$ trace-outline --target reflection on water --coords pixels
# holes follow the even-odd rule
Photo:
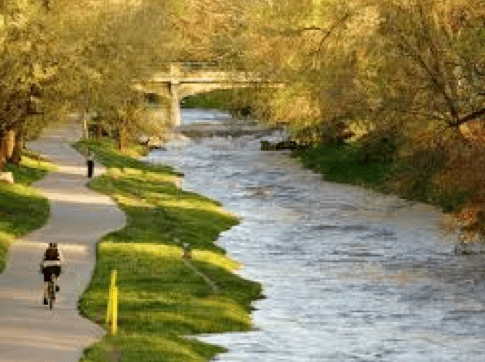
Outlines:
[[[244,263],[243,276],[262,283],[267,298],[255,303],[254,332],[202,336],[203,340],[226,346],[230,351],[217,357],[216,361],[414,361],[483,361],[485,349],[485,270],[484,255],[458,256],[453,253],[456,236],[443,234],[438,227],[440,213],[427,205],[415,204],[355,187],[322,181],[320,176],[304,169],[285,153],[259,151],[259,141],[251,136],[235,139],[211,138],[153,153],[151,158],[173,164],[185,172],[184,187],[219,199],[227,209],[242,216],[244,222],[221,236],[220,242],[234,258]],[[205,112],[191,110],[191,121],[213,118]]]

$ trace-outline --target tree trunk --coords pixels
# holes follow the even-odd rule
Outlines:
[[[7,132],[5,139],[6,146],[5,153],[6,161],[7,163],[11,162],[15,146],[16,132],[17,131],[12,129]]]
[[[89,139],[89,131],[88,126],[89,114],[87,110],[83,115],[83,137],[85,140]]]
[[[118,143],[119,149],[121,153],[124,153],[126,149],[128,146],[128,130],[124,121],[122,121],[124,120],[120,121],[118,136]]]
[[[100,140],[102,138],[102,134],[103,128],[102,124],[100,120],[97,120],[96,123],[96,140]]]
[[[21,152],[22,152],[25,135],[25,129],[23,125],[21,125],[15,136],[15,140],[13,152],[10,162],[11,163],[17,167],[21,166],[20,165],[21,159]]]
[[[6,134],[0,132],[0,172],[3,172],[7,163],[7,149]]]

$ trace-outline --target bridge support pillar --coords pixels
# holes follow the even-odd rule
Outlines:
[[[181,115],[180,100],[180,96],[179,89],[180,85],[178,81],[172,81],[170,84],[171,106],[171,110],[172,122],[174,126],[178,126],[181,125]]]

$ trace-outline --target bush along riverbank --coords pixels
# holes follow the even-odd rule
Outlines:
[[[326,181],[351,184],[364,187],[385,193],[392,193],[408,200],[429,203],[439,207],[445,212],[455,212],[470,199],[470,192],[465,189],[457,189],[453,192],[439,187],[433,181],[438,172],[438,165],[428,165],[424,167],[418,167],[419,161],[413,158],[407,159],[385,160],[362,160],[362,149],[357,145],[345,145],[341,146],[327,145],[320,145],[307,149],[294,151],[294,156],[301,160],[302,164],[307,168],[322,174]]]
[[[251,326],[251,302],[261,297],[261,286],[257,283],[245,280],[235,274],[238,264],[225,255],[225,251],[214,243],[220,233],[239,223],[239,219],[224,211],[218,202],[178,188],[181,175],[169,167],[148,165],[131,157],[122,155],[115,150],[111,142],[104,141],[100,143],[79,143],[75,146],[82,151],[88,148],[108,170],[104,175],[90,182],[90,187],[115,199],[127,216],[127,224],[125,228],[105,236],[97,246],[97,262],[90,285],[80,300],[79,307],[82,313],[96,323],[103,324],[107,307],[111,270],[117,270],[117,284],[119,291],[118,332],[114,337],[108,335],[85,351],[82,361],[87,362],[108,361],[174,361],[178,362],[207,361],[217,354],[223,352],[223,348],[206,344],[185,336],[197,334],[249,330]],[[193,251],[189,265],[182,257],[184,243],[188,243]]]
[[[475,241],[480,240],[476,235],[483,235],[485,228],[483,213],[485,209],[485,187],[482,183],[484,170],[482,165],[485,160],[485,150],[481,144],[474,144],[462,137],[450,138],[427,143],[410,150],[405,148],[405,143],[394,135],[380,131],[360,140],[342,144],[314,144],[310,147],[294,151],[293,155],[299,159],[305,167],[322,174],[324,179],[328,181],[358,185],[385,193],[391,193],[408,200],[428,203],[436,206],[453,217],[446,220],[451,230],[455,229],[460,225],[462,230]]]
[[[8,261],[8,248],[13,241],[39,228],[47,222],[49,215],[49,204],[47,200],[36,192],[30,185],[32,183],[41,179],[50,171],[54,169],[54,166],[32,152],[25,151],[23,155],[21,164],[18,168],[12,165],[7,165],[5,172],[12,172],[16,184],[10,184],[0,183],[0,273],[4,271]]]

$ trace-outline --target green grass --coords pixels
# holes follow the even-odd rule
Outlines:
[[[322,174],[324,179],[328,181],[357,185],[383,192],[396,194],[405,199],[433,204],[439,207],[445,212],[456,211],[472,197],[473,193],[469,190],[452,190],[441,188],[433,181],[433,177],[437,174],[444,163],[437,162],[425,168],[419,166],[419,159],[411,157],[407,159],[378,160],[365,162],[362,157],[363,152],[360,144],[356,143],[337,146],[319,145],[309,149],[296,151],[294,154],[302,163],[306,167]],[[422,157],[427,157],[423,153]]]
[[[107,361],[118,353],[122,361],[207,361],[224,349],[183,337],[189,335],[213,332],[242,331],[251,329],[251,302],[261,297],[261,285],[243,279],[232,273],[239,265],[225,255],[225,251],[213,243],[220,233],[237,224],[239,220],[234,216],[224,211],[219,203],[196,194],[178,189],[174,184],[182,176],[171,168],[149,166],[131,157],[120,155],[109,142],[100,143],[78,144],[77,148],[88,147],[107,168],[107,173],[89,184],[95,190],[110,195],[127,215],[127,227],[108,235],[97,245],[97,262],[91,283],[80,302],[80,311],[94,322],[103,324],[107,306],[108,289],[111,271],[116,268],[118,275],[119,301],[119,333],[115,336],[108,336],[85,351],[82,362]],[[182,245],[185,241],[191,244],[193,252],[192,264],[217,284],[219,290],[216,294],[211,285],[184,264],[182,258]]]
[[[3,272],[7,264],[7,255],[9,246],[15,239],[23,236],[42,226],[47,220],[49,216],[49,204],[47,200],[41,196],[30,187],[30,184],[41,179],[50,171],[54,169],[53,166],[33,153],[26,151],[22,158],[21,166],[17,168],[11,165],[7,166],[5,171],[12,172],[16,182],[14,185],[0,184],[0,273]]]
[[[316,171],[323,174],[325,180],[335,182],[353,184],[371,188],[378,188],[382,185],[391,177],[395,164],[390,161],[377,161],[363,162],[361,159],[361,151],[359,146],[350,144],[341,146],[333,145],[322,145],[309,149],[297,151],[295,154],[302,162],[305,167]]]

